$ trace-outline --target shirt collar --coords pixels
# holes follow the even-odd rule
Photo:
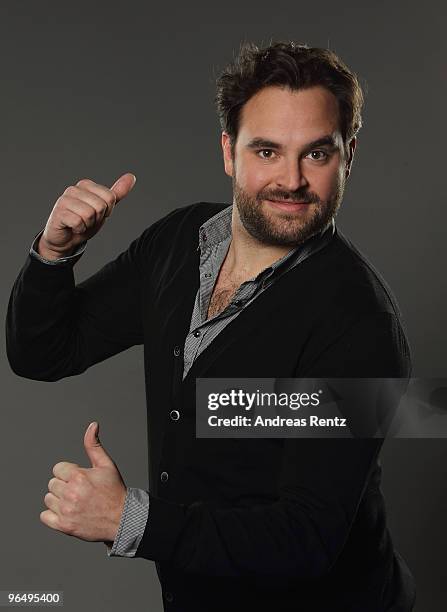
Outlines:
[[[211,248],[231,236],[231,229],[232,211],[233,205],[231,204],[210,218],[199,227],[199,244],[198,249],[202,250],[206,248]]]
[[[223,241],[231,238],[232,232],[231,224],[233,204],[230,205],[217,213],[201,225],[199,229],[199,242],[197,250],[211,249]],[[306,241],[287,253],[280,259],[264,270],[257,276],[264,275],[268,275],[278,268],[281,264],[301,251],[303,247],[309,241]],[[328,227],[309,239],[312,243],[317,242],[327,231],[330,237],[335,233],[335,221],[333,217]]]

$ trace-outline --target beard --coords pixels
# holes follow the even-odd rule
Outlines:
[[[313,236],[325,230],[330,224],[337,213],[343,197],[345,180],[342,174],[338,179],[332,196],[326,201],[322,201],[317,194],[306,192],[301,189],[293,193],[282,191],[261,191],[253,198],[242,189],[233,175],[233,197],[243,226],[250,235],[262,244],[278,246],[297,246]],[[273,209],[262,200],[284,200],[301,201],[308,204],[305,210],[295,213]]]

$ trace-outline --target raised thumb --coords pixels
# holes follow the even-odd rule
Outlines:
[[[114,465],[113,461],[103,447],[99,439],[99,423],[95,422],[92,422],[87,429],[84,436],[84,445],[86,453],[93,467],[102,467]]]
[[[131,173],[126,173],[119,178],[115,182],[110,189],[115,193],[116,199],[115,204],[125,197],[131,190],[134,186],[136,182],[136,176]]]

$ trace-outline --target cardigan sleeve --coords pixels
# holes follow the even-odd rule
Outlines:
[[[6,344],[8,360],[13,371],[20,376],[40,381],[54,381],[81,373],[91,366],[108,358],[132,346],[143,343],[142,306],[142,284],[151,270],[151,252],[154,238],[161,225],[180,209],[176,209],[150,226],[124,251],[94,274],[79,284],[75,284],[73,267],[76,259],[50,265],[29,254],[12,287],[6,318]]]
[[[343,549],[383,441],[376,438],[352,439],[330,438],[284,439],[283,461],[279,484],[279,498],[272,503],[254,505],[250,507],[231,507],[199,500],[189,505],[175,503],[150,494],[150,510],[148,523],[135,556],[168,563],[172,567],[181,571],[212,575],[243,576],[292,576],[306,578],[316,578],[328,572]],[[386,312],[362,317],[339,337],[332,326],[333,341],[295,375],[303,377],[398,377],[409,373],[409,362],[402,350],[400,325],[395,316]]]

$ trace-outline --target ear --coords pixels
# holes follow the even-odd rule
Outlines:
[[[356,146],[356,137],[353,137],[350,142],[349,145],[349,156],[347,161],[346,162],[346,178],[348,178],[350,174],[354,156],[354,154]]]
[[[233,162],[231,154],[231,150],[230,139],[229,135],[223,130],[221,137],[221,143],[223,154],[224,165],[225,173],[232,178],[233,174]]]

